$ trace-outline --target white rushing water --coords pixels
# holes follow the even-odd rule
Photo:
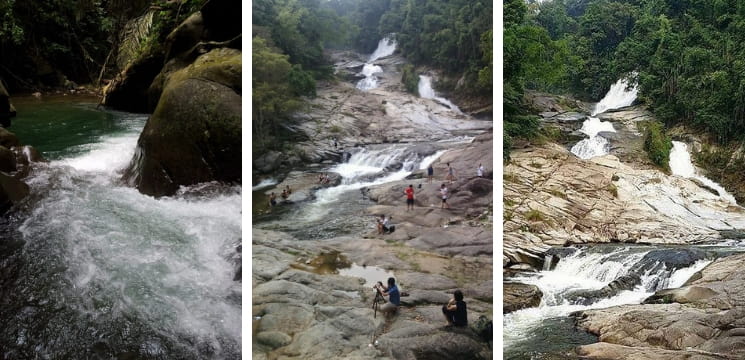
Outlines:
[[[361,74],[366,78],[359,80],[355,88],[365,91],[379,87],[378,86],[378,77],[375,75],[383,72],[382,67],[373,64],[374,61],[380,58],[388,56],[394,53],[396,48],[396,43],[391,36],[387,36],[379,41],[377,48],[371,55],[367,63],[363,67]]]
[[[268,179],[263,179],[260,183],[252,187],[252,191],[256,191],[265,188],[272,186],[277,184],[278,182],[276,179],[272,178],[266,178]]]
[[[525,341],[547,318],[565,317],[576,311],[639,303],[659,290],[666,288],[676,288],[681,286],[696,272],[702,269],[712,261],[708,260],[699,260],[689,267],[676,270],[671,272],[663,267],[652,268],[641,275],[641,283],[632,290],[625,290],[609,298],[605,298],[590,305],[573,304],[565,297],[575,290],[599,290],[621,276],[629,273],[640,266],[640,262],[649,251],[632,250],[624,247],[605,254],[597,253],[585,253],[581,250],[573,255],[561,259],[555,269],[550,271],[542,271],[533,276],[523,276],[512,279],[518,282],[535,285],[544,293],[539,307],[520,310],[504,315],[504,348],[521,341]]]
[[[419,75],[420,80],[418,84],[418,89],[419,95],[423,98],[432,99],[446,106],[456,113],[462,113],[458,107],[448,100],[444,98],[437,96],[432,86],[431,81],[431,77],[423,75]]]
[[[600,132],[615,132],[612,123],[599,120],[595,115],[600,114],[609,110],[623,107],[631,105],[637,96],[638,88],[636,84],[632,87],[628,89],[628,79],[622,78],[612,85],[607,94],[594,107],[591,115],[584,123],[580,131],[588,135],[588,139],[583,139],[572,147],[571,152],[582,159],[586,159],[607,154],[610,146],[608,140],[597,134]]]
[[[372,62],[380,58],[385,57],[391,55],[395,52],[396,46],[397,44],[395,40],[389,35],[379,41],[378,45],[375,51],[371,55],[368,62]]]
[[[241,187],[226,187],[208,194],[198,191],[192,196],[155,198],[141,194],[135,189],[119,185],[120,172],[130,160],[145,119],[137,114],[129,131],[101,138],[99,142],[86,146],[89,151],[40,166],[29,182],[33,192],[44,195],[20,229],[26,243],[24,251],[40,261],[63,264],[63,277],[70,286],[62,289],[65,306],[80,313],[79,317],[100,325],[101,330],[114,326],[137,326],[130,331],[150,337],[146,345],[149,353],[194,358],[204,349],[218,358],[233,357],[241,351],[241,282],[233,281],[235,248],[241,239]],[[91,325],[77,324],[75,319],[55,320],[71,327]],[[193,189],[218,186],[206,184]],[[168,352],[178,348],[183,353]],[[180,193],[190,193],[185,187]]]
[[[671,149],[669,163],[670,169],[673,174],[686,178],[690,178],[697,179],[705,185],[715,190],[723,200],[727,201],[733,204],[737,204],[735,198],[730,194],[719,184],[697,173],[691,159],[690,154],[687,149],[687,144],[677,141],[673,141],[673,148]]]

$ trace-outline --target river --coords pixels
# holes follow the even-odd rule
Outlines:
[[[36,147],[49,162],[35,164],[27,181],[32,194],[3,225],[0,271],[3,291],[0,318],[5,324],[0,331],[0,340],[5,358],[91,358],[150,359],[179,358],[238,359],[241,353],[241,282],[233,281],[238,255],[235,248],[241,243],[241,187],[206,184],[181,189],[176,196],[155,199],[123,185],[119,181],[121,170],[129,163],[147,116],[99,109],[90,98],[13,98],[19,113],[10,130],[17,134],[22,143]]]

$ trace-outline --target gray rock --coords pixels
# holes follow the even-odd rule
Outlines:
[[[537,286],[513,282],[505,282],[503,285],[503,313],[507,313],[530,307],[536,307],[540,304],[543,294]]]
[[[257,341],[270,347],[271,348],[278,348],[289,344],[293,340],[290,336],[282,332],[276,331],[267,331],[256,334]]]

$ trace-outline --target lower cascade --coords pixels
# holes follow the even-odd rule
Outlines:
[[[539,306],[516,311],[503,315],[505,357],[527,351],[534,343],[545,343],[541,337],[551,331],[573,332],[573,324],[554,325],[576,311],[639,303],[659,290],[680,287],[696,272],[702,269],[712,261],[706,250],[693,248],[653,248],[635,245],[629,246],[604,246],[598,245],[593,247],[561,249],[574,251],[566,255],[559,255],[558,264],[554,255],[546,255],[554,260],[555,267],[549,270],[551,263],[544,264],[544,270],[533,274],[521,274],[504,280],[537,286],[543,294]],[[562,340],[567,347],[566,342],[580,341],[583,335],[578,334],[578,339]],[[562,329],[548,330],[545,326],[558,326]],[[588,339],[585,343],[597,341]],[[542,349],[549,353],[551,349]]]
[[[72,352],[82,357],[97,353],[135,354],[176,358],[238,358],[241,351],[241,282],[234,281],[240,254],[235,250],[241,241],[241,187],[207,183],[182,188],[175,196],[156,199],[119,183],[120,171],[129,163],[146,118],[140,115],[95,111],[85,105],[77,105],[85,111],[103,115],[107,119],[101,128],[75,127],[59,121],[54,136],[64,136],[65,132],[92,132],[78,145],[56,145],[52,139],[47,146],[52,162],[37,164],[34,173],[27,180],[37,197],[15,222],[4,224],[18,243],[12,246],[3,245],[1,269],[9,281],[4,283],[5,299],[1,313],[4,319],[13,319],[0,332],[4,354],[10,358],[27,358],[27,354],[48,358],[64,358]],[[68,111],[66,105],[52,105]],[[36,143],[44,145],[45,139],[37,139]]]

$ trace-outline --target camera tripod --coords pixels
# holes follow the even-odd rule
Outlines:
[[[386,301],[383,296],[383,295],[378,287],[374,287],[376,291],[376,294],[374,299],[372,308],[374,309],[374,318],[376,318],[378,308],[380,303],[385,303]]]

